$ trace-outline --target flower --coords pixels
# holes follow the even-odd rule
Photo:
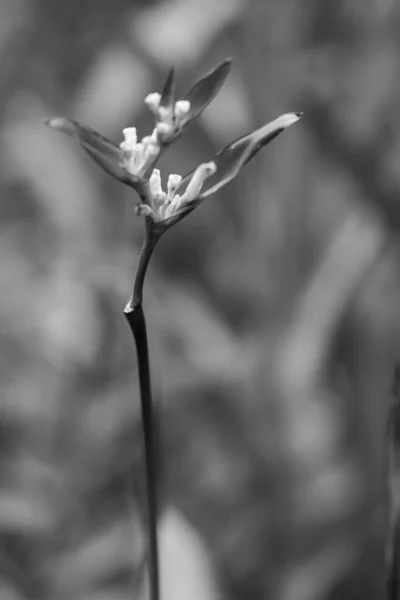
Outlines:
[[[161,94],[157,93],[151,93],[145,99],[145,103],[151,111],[155,114],[157,119],[156,130],[160,139],[164,142],[169,142],[181,132],[187,121],[191,106],[190,101],[186,100],[179,100],[168,106],[160,106]]]
[[[120,145],[120,149],[122,153],[122,165],[126,172],[131,176],[133,181],[143,181],[147,171],[156,160],[160,152],[160,147],[158,141],[158,134],[157,129],[154,129],[152,135],[144,137],[141,142],[137,142],[137,134],[135,126],[123,129],[124,140]]]
[[[256,130],[234,141],[184,177],[174,174],[169,175],[166,193],[162,188],[160,171],[154,167],[163,149],[178,137],[189,123],[200,114],[215,96],[227,76],[231,61],[226,60],[197,82],[181,100],[175,100],[175,85],[173,68],[169,73],[162,92],[149,94],[144,102],[157,118],[151,135],[143,137],[139,142],[136,127],[123,128],[124,141],[117,145],[91,128],[71,119],[56,117],[45,120],[47,125],[77,138],[83,147],[98,164],[112,176],[135,189],[140,198],[136,211],[147,218],[152,227],[162,232],[191,212],[199,203],[232,180],[260,149],[300,119],[302,113],[286,113]]]
[[[175,101],[175,78],[174,69],[170,70],[161,93],[151,93],[145,99],[145,103],[156,117],[156,125],[159,141],[162,145],[167,145],[177,138],[191,121],[199,116],[218,93],[230,70],[231,60],[226,59],[198,81],[185,95],[182,99]]]
[[[159,169],[154,169],[149,180],[149,191],[148,200],[149,204],[138,204],[136,210],[137,214],[149,217],[157,224],[172,218],[176,218],[185,207],[198,198],[204,183],[207,178],[216,173],[217,168],[214,162],[208,162],[198,166],[191,177],[189,182],[185,190],[182,194],[178,194],[177,191],[183,178],[179,175],[173,174],[169,175],[167,186],[167,193],[162,190],[161,181],[161,175]]]

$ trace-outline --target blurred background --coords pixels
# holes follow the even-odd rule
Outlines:
[[[143,520],[143,455],[135,351],[122,310],[129,296],[143,236],[143,221],[135,216],[133,191],[106,176],[71,139],[44,128],[43,117],[62,114],[84,122],[119,143],[125,126],[137,126],[142,137],[153,129],[142,99],[160,89],[171,64],[177,68],[178,92],[184,94],[197,79],[229,55],[235,62],[223,89],[196,124],[160,161],[162,174],[187,172],[230,141],[288,111],[305,111],[303,119],[259,154],[240,176],[163,237],[152,260],[144,292],[160,435],[161,507],[160,526],[163,600],[321,600],[382,598],[385,579],[383,560],[387,521],[394,521],[399,487],[395,474],[398,458],[388,451],[387,420],[398,348],[399,277],[397,236],[400,190],[400,5],[393,0],[110,0],[1,0],[0,5],[0,227],[1,285],[0,476],[0,594],[2,599],[115,600],[147,598]]]

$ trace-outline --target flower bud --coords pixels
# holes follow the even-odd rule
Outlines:
[[[145,204],[138,204],[135,210],[137,215],[140,216],[144,216],[149,217],[147,216],[152,216],[154,213],[153,209],[149,206]]]
[[[129,146],[133,147],[136,145],[137,141],[137,132],[135,127],[129,127],[131,128],[127,128],[123,129],[123,133],[125,140],[125,144],[129,145]]]
[[[175,103],[175,113],[176,117],[180,120],[188,114],[190,110],[190,102],[187,100],[180,100]]]
[[[157,93],[152,93],[147,95],[144,101],[147,106],[153,113],[157,114],[158,109],[161,97],[161,94]]]
[[[170,124],[163,122],[158,122],[156,126],[157,131],[159,136],[162,141],[167,141],[169,137],[172,133],[173,132],[173,128]]]
[[[215,162],[210,162],[199,165],[195,171],[181,199],[180,206],[188,203],[192,201],[199,195],[202,188],[205,180],[216,172],[217,168]]]

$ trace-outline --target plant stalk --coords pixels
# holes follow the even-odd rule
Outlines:
[[[146,325],[142,302],[144,281],[149,261],[159,237],[151,231],[150,225],[146,225],[146,232],[134,285],[132,296],[125,309],[124,313],[134,337],[137,355],[141,404],[141,410],[144,441],[145,476],[147,519],[147,529],[150,600],[159,600],[159,559],[157,525],[158,507],[157,495],[156,444],[152,396],[150,366]]]

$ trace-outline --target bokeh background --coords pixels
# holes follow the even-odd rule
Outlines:
[[[145,296],[160,441],[161,505],[160,523],[163,600],[321,600],[382,598],[385,579],[383,559],[387,521],[394,521],[398,491],[395,452],[388,461],[386,426],[397,354],[399,290],[397,232],[400,191],[400,5],[391,0],[73,0],[1,0],[0,5],[0,273],[1,389],[0,402],[0,593],[2,599],[117,600],[147,598],[143,520],[143,453],[134,344],[123,316],[141,246],[144,222],[135,216],[133,191],[105,175],[73,141],[42,126],[47,115],[66,115],[86,123],[119,143],[123,127],[137,125],[142,136],[152,130],[151,116],[144,110],[143,97],[160,89],[171,64],[178,70],[178,89],[183,93],[202,75],[227,56],[234,57],[232,72],[218,97],[185,136],[161,159],[162,174],[185,173],[230,141],[285,112],[303,110],[304,118],[260,153],[237,178],[163,237],[150,264]]]

